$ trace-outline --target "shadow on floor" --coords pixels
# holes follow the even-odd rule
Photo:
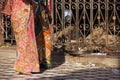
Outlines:
[[[49,68],[42,64],[40,65],[41,67],[41,73],[48,69],[51,69],[57,67],[61,65],[65,62],[65,46],[60,47],[60,48],[53,46],[52,55],[51,56],[51,60],[52,66],[50,67]]]
[[[120,73],[120,69],[114,68],[108,68],[110,67],[104,68],[92,68],[80,69],[80,67],[76,67],[75,66],[74,71],[70,71],[74,68],[68,69],[62,69],[60,68],[59,70],[55,71],[55,69],[52,73],[52,71],[48,73],[50,74],[47,73],[41,76],[37,75],[39,76],[39,78],[34,80],[120,80],[120,75],[119,77]]]

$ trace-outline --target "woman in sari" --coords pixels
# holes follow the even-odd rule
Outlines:
[[[36,35],[37,46],[40,62],[41,65],[42,63],[43,67],[50,68],[52,66],[51,63],[51,56],[52,44],[51,35],[51,31],[50,27],[49,27],[52,21],[52,19],[49,11],[48,6],[47,0],[35,0],[37,4],[37,7],[35,11],[35,21]]]
[[[30,0],[8,0],[5,6],[2,11],[2,13],[4,13],[11,16],[11,21],[15,37],[16,41],[17,49],[17,58],[14,65],[15,70],[24,74],[32,74],[32,72],[40,72],[39,61],[38,57],[38,53],[37,48],[35,35],[34,28],[34,15],[32,7],[30,3]]]

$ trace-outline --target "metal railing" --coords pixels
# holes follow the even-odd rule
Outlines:
[[[1,19],[2,17],[1,21],[3,22],[0,22],[2,25],[1,25],[4,29],[4,35],[3,33],[4,42],[10,42],[12,45],[15,41],[14,35],[13,31],[10,19],[10,16],[3,14],[2,15]]]
[[[120,1],[118,0],[54,0],[53,3],[54,3],[53,8],[54,6],[54,15],[53,38],[54,42],[53,40],[54,45],[66,45],[66,48],[70,50],[76,51],[83,50],[97,50],[101,52],[120,52],[120,13]]]
[[[53,45],[56,46],[60,46],[65,45],[67,50],[77,51],[86,50],[97,50],[101,52],[120,52],[120,11],[120,1],[118,0],[53,0]],[[4,38],[6,40],[10,40],[11,42],[11,44],[14,40],[14,36],[10,21],[9,16],[5,15],[3,16],[4,20],[4,27],[5,31]]]

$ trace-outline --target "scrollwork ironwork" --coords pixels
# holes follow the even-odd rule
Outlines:
[[[102,45],[113,45],[120,42],[116,42],[112,40],[109,40],[109,37],[107,38],[107,36],[111,36],[110,37],[113,36],[113,38],[118,37],[116,38],[120,37],[120,17],[119,13],[120,7],[120,1],[118,0],[63,0],[58,0],[57,3],[58,4],[53,3],[56,5],[59,4],[61,5],[61,7],[56,9],[59,9],[55,11],[57,16],[56,16],[57,18],[54,20],[59,21],[55,24],[57,29],[58,27],[58,31],[62,31],[61,32],[65,29],[67,29],[71,32],[67,34],[71,35],[71,38],[70,36],[68,41],[67,39],[65,43],[62,44],[65,44],[71,40],[75,40],[79,42],[78,43],[82,42],[83,44],[87,44],[89,45],[94,44],[92,45],[98,46],[99,43],[99,48]],[[69,18],[70,22],[69,23],[65,23],[67,22],[63,16],[65,11],[64,9],[68,10],[66,11],[71,11],[71,15],[70,13]],[[60,29],[58,25],[56,25],[57,24],[58,24],[62,27]],[[61,15],[63,17],[58,17],[58,14],[59,16]],[[66,34],[67,32],[67,30],[65,30]],[[74,28],[70,27],[73,26],[74,26]],[[64,36],[64,31],[63,33]],[[93,35],[96,34],[98,35]],[[67,36],[64,37],[67,37],[68,35]],[[106,39],[105,37],[106,35]]]

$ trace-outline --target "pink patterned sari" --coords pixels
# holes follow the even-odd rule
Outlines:
[[[8,0],[8,1],[3,11],[3,13],[10,15],[11,15],[11,21],[14,32],[15,37],[17,46],[17,55],[18,53],[16,61],[14,65],[15,70],[23,73],[32,72],[38,72],[40,71],[39,62],[37,49],[36,42],[35,34],[34,29],[34,18],[33,11],[29,2],[25,2],[22,0]],[[30,0],[26,0],[28,1]]]

